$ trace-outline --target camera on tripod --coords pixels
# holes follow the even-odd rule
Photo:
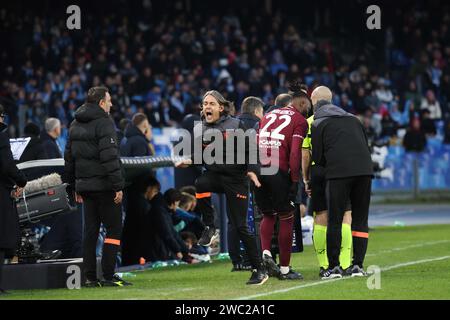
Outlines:
[[[21,232],[21,240],[17,254],[19,263],[35,263],[39,260],[57,259],[62,253],[58,250],[44,253],[40,251],[39,240],[29,224],[34,224],[46,219],[77,210],[76,206],[72,205],[73,201],[70,198],[66,189],[68,185],[63,183],[59,174],[54,173],[35,180],[30,181],[24,189],[21,196],[15,199]]]

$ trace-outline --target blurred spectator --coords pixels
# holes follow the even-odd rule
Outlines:
[[[199,256],[208,255],[208,252],[206,248],[202,246],[198,245],[198,239],[194,233],[188,232],[185,231],[180,233],[180,235],[185,244],[188,249],[190,254]]]
[[[411,125],[408,129],[404,137],[403,141],[403,145],[408,153],[412,151],[417,152],[421,152],[425,149],[427,142],[425,134],[421,127],[420,119],[417,117],[411,121]]]
[[[195,234],[199,239],[205,227],[205,226],[201,219],[198,215],[194,213],[194,208],[195,210],[197,200],[193,195],[183,192],[181,196],[179,207],[177,207],[175,213],[175,217],[185,222],[185,226],[181,231],[189,231]]]
[[[19,163],[28,161],[46,159],[48,158],[46,151],[40,138],[40,130],[39,126],[33,123],[28,123],[24,129],[24,136],[31,138],[29,142],[21,156],[19,160]]]
[[[429,118],[433,120],[438,120],[442,119],[442,115],[441,110],[440,103],[436,100],[434,92],[432,90],[428,90],[426,93],[426,97],[422,100],[421,107],[422,110],[426,109],[429,110],[430,114]]]
[[[357,114],[364,114],[369,107],[370,107],[366,94],[364,87],[360,87],[357,89],[357,93],[356,95],[353,99],[353,103],[354,109]]]
[[[405,98],[405,102],[409,102],[408,101],[412,102],[414,106],[414,110],[412,111],[419,111],[422,101],[422,95],[418,92],[416,82],[414,81],[410,81],[408,89],[405,93],[404,98]]]
[[[422,115],[421,126],[423,131],[427,137],[432,137],[436,136],[437,132],[436,126],[434,120],[430,118],[430,112],[427,108],[422,111]]]
[[[126,118],[122,118],[119,122],[119,126],[117,130],[116,130],[118,141],[118,145],[121,146],[121,143],[125,135],[126,130],[131,123],[131,120],[130,120]]]
[[[45,130],[41,134],[41,138],[42,144],[49,159],[62,158],[61,152],[56,140],[61,134],[61,123],[59,119],[53,118],[48,118],[45,122]]]
[[[380,78],[378,81],[378,87],[375,93],[380,102],[383,103],[389,104],[393,99],[394,97],[392,92],[387,86],[387,81],[384,79]]]
[[[172,215],[175,215],[175,210],[179,203],[181,196],[180,192],[174,189],[168,189],[163,196],[160,192],[152,199],[150,216],[154,231],[167,250],[168,255],[166,257],[162,257],[158,260],[166,260],[170,258],[182,259],[188,262],[191,259],[188,254],[188,249],[175,230],[173,226]]]
[[[446,144],[450,144],[450,115],[447,115],[447,116],[444,123],[444,143]]]
[[[408,103],[403,112],[400,111],[398,103],[393,103],[392,105],[391,112],[391,116],[393,120],[397,123],[399,127],[404,127],[409,123],[410,115],[409,105],[412,103]]]
[[[390,138],[397,135],[398,124],[393,120],[390,114],[387,110],[385,110],[382,115],[381,126],[382,124],[382,130],[381,137],[388,137]]]

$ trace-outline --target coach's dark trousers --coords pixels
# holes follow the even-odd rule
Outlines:
[[[196,180],[197,204],[197,208],[202,217],[206,226],[214,227],[214,211],[211,205],[211,192],[216,193],[224,193],[226,197],[228,209],[227,212],[229,221],[237,232],[241,241],[243,242],[244,248],[248,255],[253,268],[259,268],[261,262],[261,258],[257,248],[257,239],[249,230],[247,223],[248,197],[248,180],[246,176],[226,175],[208,171]]]
[[[84,250],[83,257],[85,273],[87,279],[93,281],[97,279],[96,268],[96,247],[101,223],[106,228],[106,235],[103,246],[102,265],[103,276],[105,280],[111,280],[114,274],[117,253],[120,247],[120,243],[122,227],[122,221],[121,204],[114,204],[115,191],[108,191],[106,192],[94,192],[82,193],[84,208],[84,218],[85,222],[84,229]]]
[[[339,265],[339,258],[341,243],[342,222],[348,201],[350,199],[352,210],[352,224],[353,246],[353,265],[358,265],[362,267],[367,249],[368,239],[368,217],[370,201],[372,176],[360,176],[340,179],[331,179],[327,181],[326,191],[327,195],[328,209],[327,250],[330,269]]]

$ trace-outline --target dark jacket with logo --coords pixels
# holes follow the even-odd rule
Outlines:
[[[13,200],[10,195],[14,185],[21,187],[25,187],[27,180],[23,173],[18,169],[12,155],[6,124],[0,123],[0,202],[1,206],[0,211],[0,249],[10,249],[14,250],[17,246],[19,242],[19,222],[18,217]]]
[[[107,113],[97,105],[86,103],[79,108],[75,114],[75,119],[70,126],[69,135],[64,157],[65,161],[65,175],[64,180],[72,184],[75,182],[75,188],[77,192],[110,191],[119,191],[123,189],[124,185],[124,181],[121,169],[117,143],[117,138],[113,122]]]
[[[149,143],[144,134],[134,125],[130,125],[127,129],[125,133],[125,137],[121,143],[120,152],[121,156],[130,157],[134,157],[149,156],[153,155],[149,147]]]
[[[314,162],[319,165],[325,167],[325,171],[326,179],[346,178],[351,177],[373,175],[373,166],[371,156],[365,131],[360,121],[353,115],[336,106],[327,103],[320,100],[314,115],[314,121],[311,128],[312,140],[312,157]]]
[[[200,144],[199,139],[201,140],[203,155],[198,154],[198,150],[194,150],[193,162],[197,165],[198,159],[203,160],[203,164],[208,171],[215,172],[230,176],[244,177],[248,171],[257,172],[258,168],[256,164],[249,164],[250,157],[249,156],[250,152],[257,156],[256,134],[253,139],[246,138],[245,139],[233,138],[233,131],[239,129],[246,131],[246,128],[239,119],[229,116],[223,116],[214,123],[208,123],[202,120],[202,128],[201,135],[197,125],[194,129],[194,139],[196,139],[196,145]],[[220,145],[214,142],[214,135],[223,137],[223,154],[221,164],[218,160],[211,163],[205,162],[204,156],[210,154],[215,158],[216,152],[216,148]],[[227,148],[227,140],[228,142],[228,147],[234,146],[233,154],[228,156],[234,161],[227,165],[227,152],[231,152],[231,148]],[[228,141],[232,138],[234,141]]]

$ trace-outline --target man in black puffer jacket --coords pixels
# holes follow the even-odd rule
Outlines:
[[[109,115],[111,105],[111,97],[106,87],[94,87],[89,89],[86,103],[76,111],[75,118],[70,127],[68,140],[65,152],[65,181],[71,184],[75,184],[77,202],[83,202],[85,219],[84,248],[84,267],[87,280],[86,286],[121,286],[128,284],[114,274],[116,256],[120,245],[122,223],[121,204],[123,193],[124,181],[120,165],[115,127]],[[96,245],[99,233],[99,229],[102,222],[107,231],[103,249],[102,265],[104,281],[98,282],[96,275]]]
[[[345,273],[352,276],[364,276],[363,264],[367,249],[369,233],[368,220],[373,170],[373,165],[367,138],[363,125],[355,116],[332,104],[332,94],[328,87],[320,86],[315,89],[311,96],[315,111],[314,120],[311,127],[312,157],[315,164],[323,167],[326,183],[326,193],[328,212],[327,243],[327,250],[329,269],[322,275],[322,279],[342,278],[343,274],[339,259],[342,239],[341,235],[343,217],[346,211],[347,204],[351,202],[352,218],[351,226],[353,239],[353,265]]]

